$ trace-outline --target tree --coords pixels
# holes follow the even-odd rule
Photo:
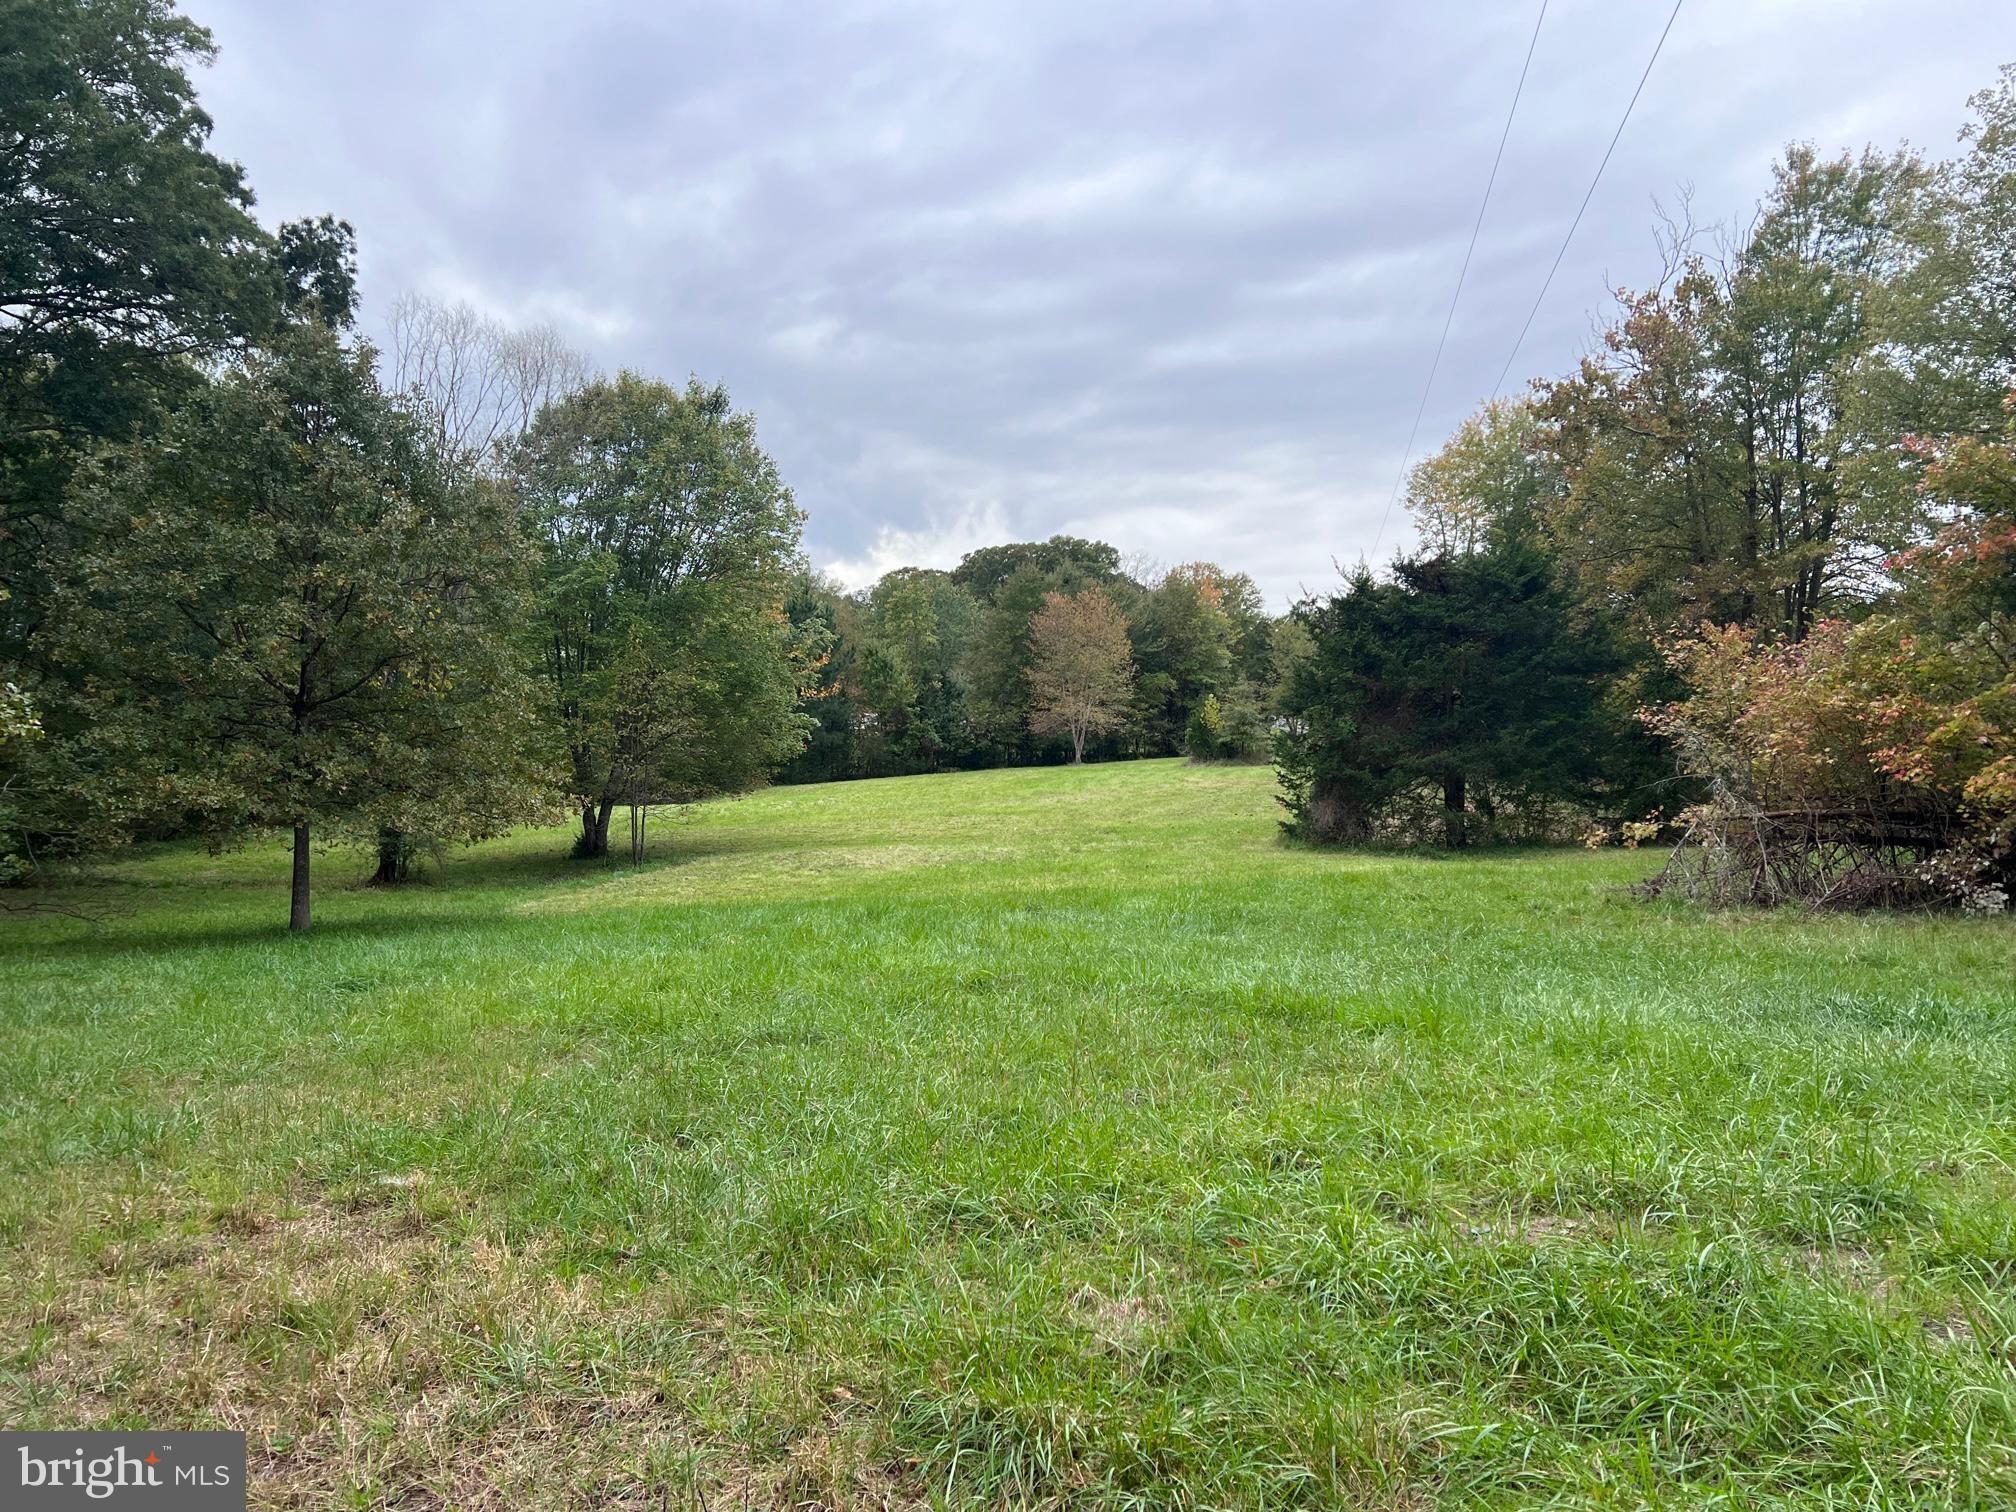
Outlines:
[[[581,387],[589,378],[589,365],[550,324],[515,329],[462,303],[448,304],[409,292],[394,302],[388,318],[387,379],[392,389],[417,395],[433,420],[438,445],[468,471],[490,473],[506,468],[511,450],[544,406]]]
[[[1267,750],[1267,732],[1258,696],[1251,684],[1242,681],[1231,685],[1222,699],[1216,694],[1207,694],[1192,710],[1185,732],[1185,751],[1196,762],[1247,761],[1263,757]]]
[[[1472,555],[1401,558],[1387,583],[1362,570],[1331,600],[1298,611],[1315,644],[1284,701],[1292,720],[1277,749],[1291,832],[1322,842],[1418,837],[1431,826],[1444,846],[1458,847],[1516,817],[1528,828],[1549,803],[1594,804],[1612,791],[1627,733],[1606,692],[1621,662],[1607,638],[1553,581],[1545,558],[1533,545],[1514,537]]]
[[[839,585],[801,563],[791,572],[783,607],[794,637],[802,643],[825,648],[805,672],[799,712],[809,723],[806,747],[777,774],[783,782],[813,782],[857,775],[855,753],[857,725],[864,711],[850,691],[859,644],[858,607]]]
[[[961,673],[970,698],[973,717],[986,738],[1013,757],[1028,758],[1024,737],[1030,728],[1031,699],[1030,672],[1033,655],[1031,624],[1053,587],[1051,579],[1035,565],[1024,564],[998,585],[984,609],[961,662]]]
[[[1106,543],[1059,535],[1040,543],[1015,543],[981,548],[966,555],[951,574],[952,580],[984,603],[992,603],[1005,583],[1026,568],[1049,580],[1054,587],[1071,591],[1082,585],[1107,586],[1121,578],[1119,551]]]
[[[62,508],[71,472],[94,441],[130,437],[147,426],[161,399],[187,391],[198,379],[186,359],[219,353],[270,323],[277,305],[269,240],[248,213],[252,198],[239,168],[207,151],[210,122],[184,69],[213,55],[209,34],[156,0],[0,0],[0,259],[0,585],[13,591],[0,619],[0,663],[20,659],[45,612],[48,569],[71,548]]]
[[[534,782],[529,713],[507,649],[524,561],[521,539],[496,493],[458,488],[418,427],[379,391],[368,347],[346,348],[334,333],[312,322],[290,331],[179,409],[156,444],[130,444],[98,462],[77,502],[92,543],[62,587],[61,645],[80,685],[90,747],[109,783],[153,811],[179,816],[224,837],[259,828],[289,828],[294,842],[290,929],[310,925],[310,858],[317,825],[384,823],[384,806],[424,799],[431,828],[472,838],[495,830]],[[472,776],[464,762],[481,752],[485,769]]]
[[[2002,911],[2016,885],[2016,418],[2003,439],[1920,442],[1928,489],[1952,514],[1936,537],[1890,562],[1901,588],[1880,611],[1857,624],[1826,620],[1798,643],[1772,643],[1745,627],[1709,627],[1669,648],[1686,692],[1647,715],[1709,792],[1682,816],[1692,840],[1659,881],[1722,901],[1847,906],[1947,901],[1984,911]]]
[[[1073,596],[1050,592],[1031,623],[1030,635],[1033,654],[1029,678],[1031,698],[1030,727],[1038,733],[1066,732],[1072,743],[1074,764],[1081,764],[1086,737],[1116,728],[1125,716],[1133,678],[1132,660],[1124,622],[1106,594],[1090,587]]]
[[[1172,753],[1180,748],[1192,711],[1205,696],[1225,690],[1233,680],[1239,631],[1227,609],[1229,585],[1252,587],[1244,578],[1228,575],[1211,563],[1197,563],[1168,571],[1158,584],[1135,598],[1127,618],[1133,657],[1139,675],[1134,688],[1132,715],[1134,732],[1148,752]]]
[[[1480,551],[1509,532],[1529,535],[1565,486],[1553,458],[1540,447],[1538,427],[1531,405],[1519,400],[1492,401],[1465,421],[1439,451],[1416,466],[1410,474],[1405,498],[1426,555],[1455,556]]]
[[[738,790],[760,781],[803,747],[811,721],[797,710],[823,649],[782,612],[803,521],[773,462],[758,446],[753,418],[733,411],[725,388],[690,381],[684,390],[626,373],[583,386],[543,409],[514,453],[513,484],[543,547],[537,632],[547,695],[568,749],[571,791],[582,821],[576,854],[593,859],[607,854],[609,820],[616,804]],[[640,646],[663,674],[650,684],[681,689],[692,698],[676,764],[662,759],[676,746],[653,742],[644,760],[623,734],[639,681],[634,656],[619,669],[619,659]]]
[[[282,306],[291,317],[316,321],[331,329],[346,329],[354,324],[359,296],[356,238],[349,221],[326,214],[282,224],[277,237],[276,257]]]
[[[1881,591],[1880,559],[1910,540],[1922,522],[1900,433],[1855,398],[1863,375],[1890,342],[1878,313],[1892,308],[1920,258],[1909,234],[1927,204],[1928,170],[1910,154],[1823,160],[1807,147],[1789,150],[1750,233],[1713,260],[1678,244],[1666,284],[1625,298],[1623,314],[1574,377],[1542,388],[1536,409],[1544,443],[1566,483],[1541,505],[1545,529],[1564,567],[1591,603],[1626,603],[1648,632],[1704,623],[1753,624],[1796,641],[1824,614],[1867,601]]]
[[[21,856],[60,854],[106,832],[104,808],[102,784],[92,784],[77,695],[48,635],[57,582],[90,543],[71,514],[73,479],[96,447],[148,437],[208,382],[207,366],[288,323],[299,300],[332,292],[326,275],[349,272],[347,228],[327,219],[284,226],[277,242],[255,223],[241,169],[209,152],[210,119],[199,107],[187,69],[212,57],[210,35],[159,0],[0,0],[0,330],[0,676],[15,683],[38,711],[39,738],[0,747],[0,787],[8,791]]]
[[[548,326],[515,331],[461,303],[450,306],[411,293],[394,302],[389,320],[391,343],[381,362],[397,395],[429,429],[431,446],[458,481],[480,489],[505,487],[501,473],[509,452],[542,406],[585,380],[587,364]],[[354,295],[354,259],[342,255],[349,226],[326,218],[298,230],[282,228],[282,259],[293,270],[294,304],[326,321],[348,307],[346,299]],[[406,881],[413,859],[438,838],[405,822],[388,822],[378,837],[379,861],[373,881],[384,886]],[[409,814],[429,812],[430,804],[395,805]]]
[[[40,722],[26,694],[12,682],[0,682],[0,758],[5,758],[5,766],[0,768],[0,887],[19,880],[33,871],[31,821],[23,812],[16,790],[19,781],[20,753],[43,737]]]
[[[966,692],[958,671],[960,650],[968,643],[980,611],[971,594],[944,572],[906,567],[884,575],[866,594],[858,629],[860,640],[855,686],[867,708],[873,712],[875,734],[885,753],[877,771],[925,771],[937,769],[947,758],[963,753],[971,744]]]

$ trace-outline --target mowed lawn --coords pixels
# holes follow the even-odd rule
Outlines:
[[[230,1426],[252,1433],[253,1504],[354,1507],[703,1506],[2008,1506],[2016,1496],[2016,935],[2009,921],[1709,914],[1627,896],[1658,856],[1571,851],[1442,859],[1308,852],[1278,840],[1270,772],[1157,762],[779,789],[658,824],[644,868],[571,864],[557,829],[453,854],[432,883],[393,893],[358,888],[360,853],[321,857],[313,935],[287,938],[284,850],[150,849],[77,892],[108,918],[0,920],[0,1420],[13,1427]]]

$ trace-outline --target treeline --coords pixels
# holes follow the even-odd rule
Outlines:
[[[1937,166],[1910,152],[1824,157],[1808,146],[1788,150],[1753,220],[1738,234],[1668,226],[1669,266],[1655,288],[1621,294],[1619,311],[1576,372],[1481,411],[1412,476],[1408,498],[1421,543],[1380,578],[1362,572],[1338,595],[1297,609],[1317,648],[1283,696],[1291,724],[1280,751],[1292,829],[1321,840],[1424,836],[1455,844],[1502,836],[1648,834],[1673,823],[1693,840],[1667,880],[1718,897],[1844,904],[1948,899],[1991,908],[2006,902],[2016,826],[2016,252],[2016,70],[1974,98],[1959,157]]]
[[[238,168],[214,157],[185,67],[209,55],[208,35],[152,0],[49,0],[8,10],[0,160],[0,793],[0,884],[33,880],[45,861],[151,835],[202,833],[220,844],[274,829],[293,835],[292,927],[308,926],[313,849],[339,835],[376,841],[379,882],[402,881],[418,853],[571,807],[582,856],[606,854],[613,814],[629,809],[634,851],[644,810],[757,784],[801,747],[811,721],[799,710],[826,649],[823,631],[786,615],[803,519],[753,429],[719,386],[595,375],[548,330],[514,331],[461,309],[410,299],[395,309],[384,354],[356,332],[356,253],[351,228],[330,216],[263,230]]]
[[[971,552],[951,571],[899,568],[859,593],[849,593],[809,572],[799,574],[787,606],[794,623],[818,634],[829,648],[805,710],[815,723],[807,747],[781,774],[785,781],[813,781],[1067,760],[1190,754],[1205,760],[1264,760],[1287,669],[1306,647],[1306,636],[1293,620],[1270,618],[1250,577],[1201,562],[1155,572],[1124,569],[1119,551],[1105,543],[1057,535],[1044,542],[998,545]],[[1093,716],[1076,730],[1059,713],[1057,676],[1075,657],[1079,688],[1102,667],[1106,681]],[[1103,616],[1118,623],[1118,638],[1101,625]]]
[[[1300,628],[1269,622],[1251,580],[1204,564],[1130,575],[1111,546],[1065,538],[975,551],[953,572],[902,571],[851,597],[817,580],[800,553],[802,516],[753,427],[719,386],[597,374],[556,335],[409,295],[390,308],[383,351],[359,334],[356,246],[350,226],[328,215],[264,230],[239,169],[213,156],[186,67],[209,56],[208,34],[150,0],[57,0],[10,12],[0,190],[0,758],[0,886],[36,881],[47,863],[141,838],[201,834],[220,846],[274,830],[293,836],[292,927],[308,927],[314,852],[336,838],[375,843],[379,884],[399,884],[429,851],[571,810],[578,856],[606,856],[618,814],[637,860],[650,808],[795,779],[1190,750],[1211,760],[1260,758]]]
[[[0,86],[0,464],[0,886],[34,880],[46,861],[150,835],[292,833],[294,926],[308,925],[313,850],[331,837],[368,838],[389,885],[431,848],[567,810],[581,856],[606,856],[621,812],[637,857],[649,808],[760,784],[1013,763],[1175,754],[1278,761],[1291,830],[1318,841],[1633,838],[1675,828],[1692,841],[1665,882],[1720,899],[2003,905],[2016,874],[2016,71],[1976,98],[1958,158],[1788,151],[1770,193],[1740,235],[1670,226],[1665,276],[1631,294],[1578,371],[1479,412],[1409,480],[1418,547],[1275,620],[1246,576],[1208,564],[1129,571],[1111,545],[1066,537],[976,550],[950,572],[905,569],[848,595],[806,568],[793,495],[721,387],[596,374],[556,336],[410,297],[394,308],[383,353],[359,336],[354,236],[330,215],[263,229],[239,168],[215,157],[185,68],[209,55],[207,34],[152,0],[51,0],[8,9]]]

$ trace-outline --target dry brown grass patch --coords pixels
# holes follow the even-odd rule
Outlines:
[[[270,1212],[239,1204],[203,1215],[163,1194],[63,1212],[25,1246],[0,1259],[0,1277],[34,1300],[0,1319],[0,1418],[11,1425],[85,1427],[121,1424],[230,1427],[248,1432],[251,1505],[263,1508],[379,1507],[485,1509],[602,1506],[892,1507],[906,1501],[900,1477],[885,1468],[881,1422],[858,1401],[839,1403],[767,1457],[702,1424],[690,1403],[708,1396],[748,1402],[779,1391],[780,1362],[732,1347],[726,1326],[682,1315],[679,1297],[556,1274],[548,1252],[504,1245],[438,1216],[455,1198],[423,1181],[401,1181],[340,1200],[300,1191]],[[31,1254],[31,1274],[7,1276],[5,1269]]]

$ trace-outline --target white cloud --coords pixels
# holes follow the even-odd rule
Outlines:
[[[1224,5],[1214,0],[1005,0],[655,5],[646,0],[422,6],[379,0],[316,9],[258,0],[187,0],[221,45],[220,64],[197,77],[223,153],[243,161],[269,220],[334,210],[358,227],[369,317],[407,288],[466,298],[504,320],[552,319],[601,366],[721,380],[753,411],[802,505],[813,556],[857,584],[901,564],[949,566],[974,546],[1069,531],[1169,562],[1202,556],[1253,574],[1277,606],[1405,528],[1381,519],[1532,23],[1530,9],[1477,0],[1440,6]],[[1570,368],[1611,288],[1656,276],[1651,201],[1691,182],[1701,220],[1744,216],[1784,142],[1809,138],[1830,151],[1908,139],[1947,152],[1971,92],[2016,52],[2016,9],[2005,0],[1689,0],[1518,358],[1512,378]],[[1665,7],[1562,0],[1551,5],[1420,437],[1430,448],[1492,384],[1663,20]]]
[[[865,589],[889,571],[908,566],[950,570],[966,554],[981,547],[1014,539],[1014,532],[998,503],[968,504],[947,519],[934,518],[918,529],[881,526],[865,551],[856,556],[815,559],[814,565],[852,590]]]

